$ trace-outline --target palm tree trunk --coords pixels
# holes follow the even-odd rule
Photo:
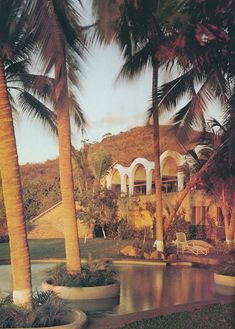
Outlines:
[[[67,268],[68,273],[77,273],[81,272],[81,264],[79,240],[77,223],[75,202],[74,193],[74,187],[71,154],[71,143],[70,122],[68,102],[68,90],[66,70],[66,65],[64,60],[65,56],[65,52],[61,57],[61,61],[56,62],[55,75],[57,78],[60,76],[58,84],[61,83],[59,97],[57,104],[57,114],[59,149],[59,162],[60,182],[62,198],[64,223],[65,241],[65,245]]]
[[[157,251],[163,252],[163,245],[163,209],[162,194],[161,183],[160,160],[160,147],[159,124],[159,115],[158,110],[157,93],[156,93],[158,86],[158,65],[156,62],[153,66],[152,92],[153,112],[153,128],[154,150],[154,155],[155,171],[154,170],[155,177],[155,182],[156,204],[156,243]]]
[[[224,197],[223,200],[223,207],[221,207],[224,218],[225,229],[226,243],[229,245],[233,245],[234,241],[235,223],[235,194],[233,191],[232,204],[233,205],[229,205],[228,202],[227,203]]]
[[[10,244],[10,254],[12,271],[13,297],[13,302],[17,305],[21,305],[27,308],[32,308],[32,293],[31,276],[29,250],[27,240],[26,226],[25,222],[23,206],[21,181],[18,160],[14,130],[12,114],[7,92],[3,62],[0,59],[0,164],[4,201],[6,212],[7,222]]]

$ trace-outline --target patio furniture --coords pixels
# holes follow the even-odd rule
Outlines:
[[[196,245],[194,241],[187,240],[185,233],[181,232],[177,232],[179,233],[176,233],[176,240],[172,242],[175,244],[176,244],[177,251],[177,255],[180,251],[183,255],[185,251],[188,251],[198,256],[200,254],[204,254],[205,256],[208,252],[208,249],[201,246]]]

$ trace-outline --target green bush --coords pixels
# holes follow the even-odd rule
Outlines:
[[[166,231],[164,239],[164,241],[166,245],[170,243],[174,240],[176,239],[176,233],[179,232],[184,232],[186,235],[187,239],[189,239],[189,225],[187,221],[185,219],[185,211],[180,211],[182,212],[178,212],[175,219],[170,225]]]
[[[234,256],[234,248],[233,246],[229,246],[226,242],[222,241],[216,241],[212,244],[214,245],[213,252],[217,255],[229,255]]]
[[[117,230],[118,234],[118,238],[122,240],[138,240],[140,241],[152,239],[152,230],[149,226],[138,229],[135,228],[131,225],[130,225],[126,219],[123,219],[118,222],[118,228]]]
[[[113,284],[117,282],[116,277],[117,274],[115,270],[109,266],[104,264],[103,262],[93,262],[95,263],[90,263],[82,266],[82,270],[80,274],[71,274],[67,273],[65,265],[60,265],[51,270],[47,272],[49,276],[47,282],[54,285],[72,287],[91,287],[107,285]]]
[[[233,260],[229,261],[231,262],[223,263],[219,264],[216,269],[216,272],[219,274],[231,276],[235,276],[235,261]]]
[[[7,235],[3,235],[1,236],[0,237],[0,243],[10,242],[9,241],[9,236]]]
[[[62,325],[67,323],[68,314],[70,310],[61,299],[57,298],[53,293],[49,292],[36,292],[33,297],[33,309],[30,310],[14,305],[11,297],[10,296],[0,301],[0,328],[18,328],[41,327],[46,327],[53,326]]]
[[[173,245],[169,243],[165,245],[164,252],[164,256],[167,257],[173,254],[177,255],[177,251],[176,246]]]

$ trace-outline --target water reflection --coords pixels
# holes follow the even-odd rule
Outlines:
[[[223,288],[218,291],[213,279],[213,272],[207,269],[199,269],[199,268],[167,266],[168,267],[158,266],[124,265],[115,266],[119,272],[119,278],[121,283],[120,300],[120,304],[113,309],[111,314],[124,314],[162,307],[167,307],[171,305],[182,304],[197,301],[203,301],[215,298],[220,298],[221,294],[226,294]],[[32,265],[33,283],[34,288],[41,289],[41,283],[46,276],[45,270],[55,266],[55,264],[36,264]],[[0,267],[0,291],[11,292],[10,266],[5,265]],[[100,301],[97,306],[97,310],[103,310],[106,306],[106,301]],[[88,310],[90,301],[84,301],[84,305],[80,305],[84,310]],[[107,304],[108,309],[119,302],[116,300]]]
[[[188,267],[180,267],[132,266],[124,266],[118,266],[120,273],[121,288],[120,301],[120,305],[119,305],[113,309],[113,313],[118,314],[132,313],[141,310],[147,310],[172,305],[188,303],[193,301],[208,300],[215,297],[213,275],[212,271]]]

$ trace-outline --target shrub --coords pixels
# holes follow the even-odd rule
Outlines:
[[[0,243],[4,243],[9,241],[9,236],[7,235],[3,235],[1,236],[0,237]]]
[[[128,223],[126,219],[121,219],[123,220],[119,221],[118,226],[117,233],[118,231],[118,238],[124,240],[140,240],[140,241],[152,239],[152,230],[150,226],[143,227],[139,229],[134,228],[133,226]]]
[[[233,246],[229,246],[226,242],[219,241],[215,241],[214,244],[213,252],[217,255],[229,255],[233,256],[234,254],[234,248]]]
[[[112,268],[102,262],[93,262],[82,266],[82,270],[80,274],[71,274],[67,273],[65,265],[60,265],[51,270],[47,272],[49,276],[47,282],[54,285],[72,287],[90,287],[108,285],[113,284],[117,282],[116,277],[116,271]]]
[[[176,233],[179,232],[183,232],[186,234],[187,240],[189,237],[188,230],[189,226],[188,222],[185,219],[185,211],[180,211],[182,212],[178,212],[175,219],[170,225],[167,230],[165,234],[165,241],[164,241],[166,245],[170,243],[174,240],[176,239]]]
[[[169,243],[165,245],[164,252],[164,256],[167,257],[172,254],[176,254],[175,255],[177,254],[176,246],[173,245]]]
[[[124,240],[132,240],[136,238],[136,230],[128,223],[126,219],[123,219],[119,221],[118,226],[118,231],[117,229],[118,234],[118,238]]]
[[[219,264],[216,269],[216,272],[219,274],[231,276],[235,276],[235,261],[233,260],[230,261],[230,262]]]
[[[68,314],[70,310],[61,299],[57,298],[53,293],[49,292],[35,292],[33,298],[33,309],[30,310],[14,305],[11,296],[1,300],[0,303],[0,328],[15,328],[44,327],[62,325],[67,323]]]

